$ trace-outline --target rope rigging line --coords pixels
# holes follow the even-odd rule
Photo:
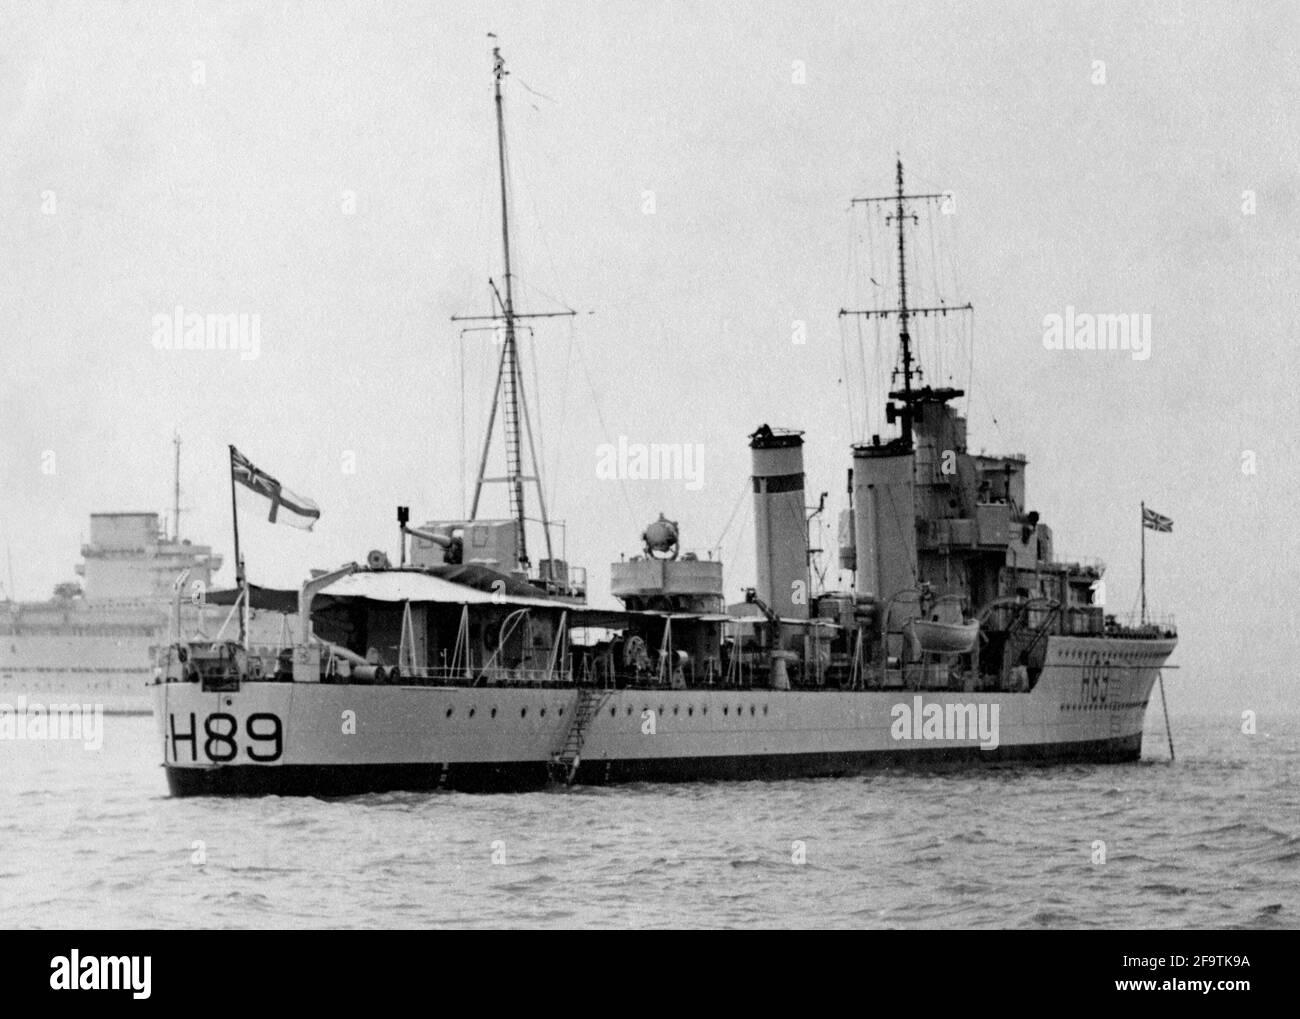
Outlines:
[[[895,524],[899,529],[899,533],[906,533],[903,529],[903,523],[902,518],[895,501],[892,485],[889,490],[890,510],[894,520]],[[909,558],[908,564],[912,575],[913,582],[919,584],[919,578],[916,563],[914,558]]]
[[[720,535],[712,547],[716,549],[720,556],[723,542],[750,487],[750,482],[748,477],[740,490],[739,496],[736,501]]]
[[[728,549],[720,549],[720,556],[724,562],[732,563],[733,573],[736,572],[736,567],[740,565],[739,551],[744,545],[743,540],[746,535],[746,524],[749,520],[752,509],[752,504],[750,500],[742,499],[740,504],[744,509],[740,519],[740,526],[735,533],[734,544],[729,548],[737,553],[733,559]],[[755,570],[750,572],[755,574],[757,565],[755,562]],[[753,547],[751,542],[749,547]]]
[[[560,387],[560,405],[558,430],[552,464],[548,476],[551,481],[550,501],[554,504],[555,488],[555,479],[558,475],[561,452],[564,448],[564,440],[567,423],[569,388],[566,381],[571,377],[571,371],[574,342],[574,324],[571,319],[568,324],[567,339],[563,376],[566,383]]]
[[[927,212],[927,230],[931,259],[931,273],[930,280],[933,290],[927,303],[933,305],[942,304],[944,299],[939,277],[937,252],[935,238],[935,218],[937,211],[934,207],[938,201],[930,198],[926,204],[931,207]],[[932,340],[934,362],[936,370],[935,377],[941,383],[944,379],[944,338],[943,334],[947,316],[942,314],[934,319]]]
[[[536,440],[539,451],[533,469],[540,479],[538,484],[541,497],[554,512],[559,468],[568,412],[568,386],[561,386],[559,430],[555,444],[548,446],[544,439],[543,425],[545,418],[542,410],[539,357],[535,341],[531,346],[534,404],[536,415]],[[531,163],[526,147],[516,154],[508,137],[506,141],[507,180],[517,180],[517,186],[523,189],[535,234],[540,243],[551,279],[557,283],[560,279],[548,234],[543,228],[535,191],[529,184]],[[517,270],[512,273],[512,279],[521,289],[539,296],[552,306],[558,306],[568,313],[576,313],[569,302],[558,297],[520,275]],[[564,377],[567,382],[571,374],[575,335],[570,321],[564,364]],[[515,81],[530,93],[550,102],[556,101],[515,76]],[[514,196],[515,186],[508,189],[511,219],[516,220]],[[548,458],[548,449],[553,450]]]
[[[863,367],[863,400],[866,415],[871,419],[869,423],[864,422],[863,441],[870,432],[881,432],[878,412],[873,410],[874,406],[870,399],[871,395],[881,391],[882,374],[881,353],[881,335],[880,324],[884,317],[876,317],[874,324],[874,338],[871,368],[868,367],[866,348],[863,342],[860,315],[858,319],[859,351]],[[876,264],[877,248],[874,213],[868,206],[865,212],[867,220],[867,247],[871,274],[868,280],[876,284],[878,290],[886,291],[889,284],[890,262],[887,258],[883,270]],[[886,281],[884,286],[876,281],[882,277]]]
[[[538,485],[544,490],[543,471],[546,450],[542,429],[543,415],[541,403],[541,395],[542,391],[539,379],[537,349],[537,344],[534,336],[530,334],[530,349],[533,373],[533,397],[537,419],[535,431],[536,445],[540,451],[540,455],[535,453],[533,466],[535,474],[539,476]],[[534,430],[530,428],[530,437]],[[552,497],[555,489],[552,487]],[[545,494],[543,490],[543,499]]]
[[[973,308],[970,314],[968,329],[969,333],[968,346],[969,350],[968,380],[967,380],[965,413],[968,423],[970,420],[972,396],[974,387],[973,382],[973,370],[976,333],[975,326],[975,314]]]
[[[840,317],[839,326],[842,362],[842,374],[845,390],[845,401],[849,427],[849,438],[851,443],[857,436],[854,415],[854,403],[847,340],[844,319]],[[850,204],[846,218],[848,238],[849,262],[849,282],[845,290],[850,293],[858,278],[858,263],[854,233],[853,206]]]
[[[587,383],[591,396],[592,404],[602,431],[603,436],[607,444],[614,445],[610,440],[610,434],[601,409],[598,395],[591,377],[590,370],[582,346],[578,345],[579,359],[582,365],[584,378]],[[637,517],[627,489],[626,479],[619,477],[618,481],[631,526],[635,529]]]

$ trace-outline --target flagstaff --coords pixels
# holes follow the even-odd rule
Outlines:
[[[239,613],[239,644],[246,646],[247,642],[246,622],[247,600],[247,592],[242,559],[240,551],[237,506],[235,464],[239,454],[233,444],[229,445],[230,456],[230,473],[232,508],[232,521],[236,580],[236,586],[246,603]]]
[[[236,484],[242,484],[271,501],[269,523],[283,522],[309,531],[320,516],[320,510],[315,502],[284,487],[278,479],[259,469],[232,444],[230,448],[231,487],[237,587],[243,602],[243,610],[240,614],[240,642],[247,648],[247,617],[250,610],[250,598],[239,543],[236,491]]]
[[[1146,578],[1145,565],[1145,531],[1149,529],[1165,533],[1172,533],[1173,523],[1172,519],[1147,508],[1145,502],[1141,502],[1141,549],[1140,598],[1141,602],[1140,619],[1140,624],[1145,627],[1147,620]]]

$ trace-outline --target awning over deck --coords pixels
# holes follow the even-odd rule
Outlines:
[[[528,608],[568,613],[570,627],[597,626],[614,628],[628,625],[630,614],[624,611],[596,608],[555,599],[512,593],[504,584],[500,590],[486,590],[421,571],[405,570],[360,571],[340,578],[316,593],[314,607],[318,609],[328,606],[330,599],[356,599],[388,603],[424,603],[475,606],[502,606],[513,609]]]
[[[248,584],[250,605],[253,609],[277,612],[289,615],[297,613],[299,592],[295,590],[266,588],[253,584]],[[232,605],[238,600],[241,593],[236,587],[230,589],[212,590],[206,591],[205,600],[210,604],[227,606]]]
[[[698,613],[650,610],[636,612],[574,604],[541,596],[537,588],[478,566],[472,575],[469,568],[452,567],[432,571],[413,569],[363,570],[341,577],[315,593],[312,614],[329,609],[333,600],[355,599],[397,604],[403,602],[476,606],[492,605],[568,612],[569,628],[623,629],[637,620],[657,619],[760,626],[767,622],[762,614]],[[249,584],[252,608],[292,613],[297,612],[299,591],[265,588]],[[208,601],[215,604],[233,604],[240,592],[233,590],[208,592]],[[782,623],[807,627],[834,626],[829,620],[781,619]],[[446,575],[447,570],[458,570],[453,580]]]
[[[504,586],[496,593],[457,583],[420,571],[362,571],[342,577],[317,592],[316,597],[359,598],[383,602],[431,602],[453,604],[484,605],[491,604],[553,609],[566,607],[556,600],[507,593]]]

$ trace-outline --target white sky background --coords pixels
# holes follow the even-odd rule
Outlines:
[[[588,566],[596,600],[607,600],[608,566],[661,510],[681,522],[686,547],[714,544],[748,479],[747,433],[763,422],[806,429],[809,492],[831,491],[830,521],[843,505],[850,399],[859,423],[881,396],[842,382],[840,307],[860,303],[846,210],[850,197],[890,192],[897,150],[916,189],[955,191],[958,211],[947,227],[965,299],[977,305],[971,448],[1029,455],[1029,505],[1054,527],[1058,549],[1106,559],[1109,607],[1136,608],[1140,500],[1176,520],[1174,535],[1149,534],[1150,603],[1181,623],[1172,707],[1238,711],[1292,706],[1299,643],[1288,603],[1300,580],[1296,495],[1299,16],[1291,4],[466,4],[32,4],[8,1],[0,12],[0,477],[0,542],[11,551],[17,596],[39,598],[71,574],[92,511],[170,509],[172,430],[184,436],[182,532],[231,556],[227,442],[324,510],[313,534],[265,523],[266,503],[242,491],[241,538],[254,582],[295,587],[307,570],[396,549],[395,505],[409,502],[418,521],[461,513],[457,313],[483,313],[500,258],[489,30],[498,32],[507,61],[519,307],[595,312],[537,326],[542,432],[553,516],[568,520],[570,560]],[[1070,306],[1093,313],[1151,313],[1152,357],[1044,350],[1043,317]],[[188,310],[261,315],[261,357],[152,348],[152,318],[180,304]],[[617,439],[704,444],[704,484],[596,480],[596,445]],[[471,473],[496,349],[478,333],[470,336]],[[729,599],[754,575],[748,506],[725,540]],[[807,343],[791,343],[792,321],[807,322]],[[1245,190],[1257,193],[1257,214],[1242,214]],[[1242,474],[1244,450],[1256,453],[1257,474]],[[344,191],[357,193],[356,215],[342,213]],[[57,213],[42,213],[44,191],[56,193]],[[484,509],[505,513],[499,485]]]

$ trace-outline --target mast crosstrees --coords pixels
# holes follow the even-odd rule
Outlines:
[[[853,199],[851,204],[893,203],[894,213],[886,217],[886,223],[896,222],[899,281],[899,304],[897,308],[860,310],[840,309],[839,317],[851,316],[885,318],[895,314],[899,321],[900,356],[902,364],[903,389],[888,393],[890,399],[900,399],[903,405],[900,409],[891,404],[887,409],[887,419],[891,422],[898,418],[901,422],[900,444],[907,449],[912,443],[913,405],[918,397],[911,383],[921,370],[913,355],[909,321],[914,316],[974,310],[970,303],[957,306],[942,305],[922,308],[909,308],[907,293],[905,233],[904,224],[907,219],[918,222],[918,216],[906,210],[905,202],[947,198],[941,193],[904,195],[903,169],[900,157],[896,163],[896,191],[893,195]],[[958,391],[952,390],[950,396],[962,395]]]

